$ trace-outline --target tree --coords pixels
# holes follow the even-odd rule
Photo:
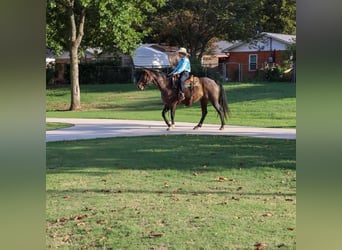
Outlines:
[[[131,53],[149,30],[141,28],[149,13],[155,12],[157,8],[163,5],[165,0],[128,0],[124,1],[110,0],[47,0],[47,6],[46,43],[47,47],[58,53],[65,49],[70,52],[71,101],[70,110],[76,110],[81,108],[79,80],[78,73],[79,55],[79,51],[89,46],[98,46],[109,51],[120,51],[124,53]]]
[[[295,34],[296,30],[296,0],[260,0],[260,6],[259,27],[259,31],[271,32],[276,33]]]
[[[163,8],[159,9],[156,15],[149,21],[152,29],[152,34],[145,40],[150,42],[167,43],[188,48],[192,56],[200,59],[204,53],[209,49],[212,42],[221,39],[229,41],[244,40],[252,39],[257,33],[262,31],[280,33],[294,34],[296,25],[296,4],[295,0],[262,0],[258,1],[252,0],[174,0],[168,2]]]
[[[167,3],[165,7],[161,8],[152,20],[151,25],[154,33],[147,39],[157,42],[165,42],[183,47],[187,47],[190,53],[194,57],[201,58],[203,54],[215,38],[220,39],[225,39],[229,41],[246,39],[255,33],[255,28],[257,21],[257,15],[258,5],[256,5],[254,0],[222,0],[218,1],[212,0],[174,0]]]

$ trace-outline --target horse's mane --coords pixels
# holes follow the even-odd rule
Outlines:
[[[146,69],[154,73],[155,75],[160,76],[166,76],[166,73],[163,72],[158,70],[152,69]]]
[[[169,88],[174,89],[173,86],[173,84],[172,77],[168,77],[166,73],[162,71],[153,69],[146,69],[152,72],[154,75],[155,73],[156,78],[163,77],[161,78],[165,79],[166,86]]]

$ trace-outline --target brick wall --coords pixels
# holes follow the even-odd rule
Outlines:
[[[281,65],[283,60],[283,51],[271,51],[273,52],[267,51],[251,51],[249,52],[230,52],[230,56],[226,63],[226,69],[227,67],[226,73],[229,80],[234,81],[240,81],[238,80],[244,81],[253,79],[256,75],[256,71],[249,71],[249,55],[253,54],[257,54],[257,69],[264,67],[264,63],[268,61],[271,54],[274,58],[273,63]]]

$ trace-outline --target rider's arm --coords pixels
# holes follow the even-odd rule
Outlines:
[[[182,58],[178,63],[178,65],[176,67],[170,74],[178,74],[185,70],[186,64],[185,58]]]

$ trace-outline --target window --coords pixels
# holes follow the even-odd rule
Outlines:
[[[257,56],[256,54],[252,54],[250,55],[249,56],[249,71],[256,71],[257,69]]]

